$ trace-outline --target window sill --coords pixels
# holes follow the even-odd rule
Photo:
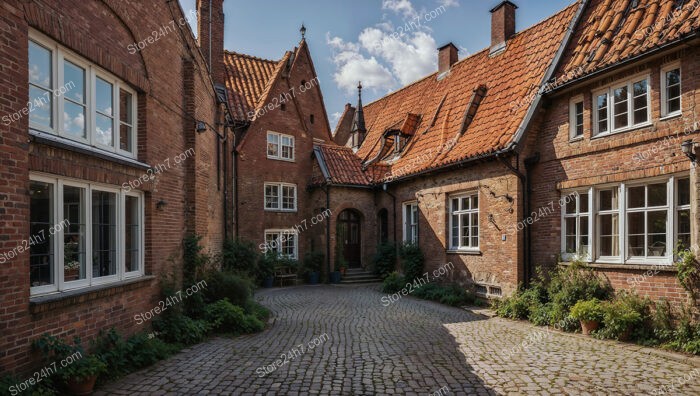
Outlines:
[[[144,169],[151,169],[150,165],[141,162],[135,159],[109,152],[81,143],[77,142],[58,136],[30,129],[29,132],[31,140],[37,143],[95,157],[128,166]]]
[[[50,294],[40,295],[30,297],[30,312],[34,314],[51,311],[59,308],[83,303],[115,295],[128,290],[149,286],[156,277],[152,275],[147,275],[141,277],[128,279],[117,282],[95,286],[61,292],[55,292]]]
[[[287,210],[273,209],[269,209],[267,208],[263,211],[270,213],[296,213],[299,211],[295,210]]]
[[[662,117],[658,120],[660,121],[666,121],[681,117],[682,116],[682,112],[676,112],[678,113],[673,113]]]
[[[294,163],[295,161],[295,159],[283,159],[285,158],[272,157],[268,156],[267,159],[272,160],[285,162]]]
[[[585,263],[588,267],[596,269],[608,269],[631,270],[640,270],[644,271],[651,270],[657,270],[660,272],[677,272],[677,269],[675,265],[664,263],[659,263],[655,264],[651,263],[645,264],[627,264],[597,263]],[[562,266],[571,266],[573,262],[559,262],[558,264]]]
[[[462,250],[456,249],[458,250],[452,249],[447,249],[446,252],[448,254],[469,255],[480,256],[484,254],[479,250]]]
[[[591,140],[599,139],[604,138],[637,130],[653,126],[653,122],[647,122],[645,123],[626,128],[610,132],[599,134],[591,137]]]
[[[569,143],[579,142],[580,141],[584,140],[584,135],[572,138],[569,139]]]

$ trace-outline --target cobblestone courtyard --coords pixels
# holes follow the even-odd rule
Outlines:
[[[377,286],[308,286],[260,291],[255,297],[273,311],[274,321],[271,327],[262,333],[233,339],[217,338],[185,350],[168,360],[109,385],[95,394],[154,395],[193,395],[197,394],[252,395],[256,394],[287,395],[323,394],[336,395],[374,395],[393,394],[424,395],[442,391],[442,395],[551,394],[635,395],[650,394],[664,386],[676,385],[675,391],[666,394],[700,395],[700,376],[685,382],[695,367],[672,358],[650,353],[648,349],[595,340],[567,334],[549,333],[528,324],[495,318],[412,298],[405,298],[385,307]],[[527,339],[531,340],[529,348],[518,348]]]

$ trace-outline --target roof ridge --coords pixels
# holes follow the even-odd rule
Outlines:
[[[558,11],[545,19],[517,33],[509,39],[509,41],[539,26],[544,24],[554,18],[567,11],[572,7],[578,4],[581,0],[576,0],[575,2]],[[414,81],[394,91],[390,92],[383,96],[363,106],[365,108],[370,106],[379,101],[389,97],[402,91],[427,79],[438,74],[438,70],[432,73]],[[458,65],[477,56],[486,51],[490,51],[490,47],[486,47],[454,63],[453,67]]]
[[[237,52],[224,49],[224,53],[225,55],[236,56],[244,57],[249,59],[271,63],[279,63],[280,60],[273,60],[242,53]]]

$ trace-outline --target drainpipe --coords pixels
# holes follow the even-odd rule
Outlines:
[[[538,152],[524,160],[525,173],[526,176],[525,181],[524,198],[525,214],[528,215],[531,209],[530,200],[530,196],[532,192],[531,172],[534,167],[540,160],[540,153]],[[526,276],[525,283],[527,288],[529,286],[532,275],[532,235],[528,226],[527,231],[525,235],[527,239],[527,242],[525,248],[527,249],[526,264]]]
[[[396,214],[396,196],[389,192],[388,189],[388,184],[384,183],[382,187],[383,191],[392,198],[393,210],[393,241],[395,246],[397,258],[399,253],[399,248],[397,238],[397,230],[396,223],[397,219]]]
[[[527,176],[519,171],[519,158],[516,152],[516,168],[511,164],[508,159],[500,155],[495,155],[513,174],[517,176],[521,184],[521,188],[523,192],[522,196],[523,198],[521,202],[523,211],[523,220],[526,219],[529,213],[529,200],[528,193],[529,185]],[[528,226],[523,229],[524,235],[523,257],[524,259],[524,286],[528,288],[530,279],[530,251],[529,247],[530,243],[530,231]]]

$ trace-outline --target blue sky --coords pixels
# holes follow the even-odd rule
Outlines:
[[[437,48],[451,41],[460,48],[460,58],[490,46],[490,10],[502,0],[355,0],[349,1],[327,0],[279,0],[257,1],[225,0],[225,49],[270,59],[280,59],[286,50],[292,50],[300,40],[299,28],[303,22],[307,28],[306,38],[312,54],[332,128],[347,102],[357,102],[356,86],[359,79],[364,83],[363,99],[366,104],[437,70]],[[573,3],[576,0],[513,0],[519,7],[516,18],[518,31],[531,26]],[[179,0],[186,14],[195,8],[195,0]]]

